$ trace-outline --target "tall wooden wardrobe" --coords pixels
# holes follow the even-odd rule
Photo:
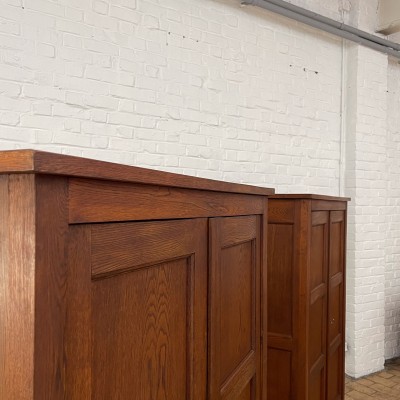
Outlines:
[[[345,268],[345,253],[347,198],[313,195],[274,195],[269,200],[268,233],[268,298],[267,302],[268,324],[268,375],[268,400],[343,400],[344,396]]]
[[[0,400],[258,400],[266,398],[266,387],[262,379],[266,358],[262,353],[261,333],[266,310],[263,306],[266,272],[267,198],[274,190],[210,180],[36,151],[0,152]]]

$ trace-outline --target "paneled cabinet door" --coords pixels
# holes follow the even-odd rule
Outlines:
[[[260,216],[210,218],[210,270],[209,293],[209,400],[255,400],[260,398],[260,245]]]
[[[328,301],[327,364],[327,400],[341,400],[344,396],[344,358],[344,318],[345,314],[344,309],[344,277],[345,245],[345,215],[344,211],[330,211],[329,262],[329,282]]]
[[[70,227],[68,259],[69,267],[67,294],[66,370],[67,400],[187,400],[206,400],[207,379],[207,219],[186,220],[78,225]]]
[[[308,334],[308,377],[309,381],[308,390],[308,400],[325,400],[326,384],[326,352],[327,298],[328,293],[327,283],[328,273],[329,223],[329,211],[312,211],[310,253],[309,288],[309,311]]]

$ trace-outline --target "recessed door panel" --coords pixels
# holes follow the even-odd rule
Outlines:
[[[329,211],[312,211],[310,254],[310,269],[309,274],[310,278],[309,305],[308,332],[308,348],[309,396],[308,400],[325,400],[326,349],[327,301],[328,260],[329,238]]]
[[[70,228],[67,324],[68,336],[72,338],[66,347],[66,362],[67,392],[69,400],[132,400],[157,400],[206,399],[207,353],[207,219],[128,223],[75,226]]]
[[[345,251],[345,211],[332,211],[330,214],[329,266],[328,316],[327,321],[328,336],[327,349],[327,400],[340,400],[344,392],[344,370],[343,366],[344,356],[344,273]]]
[[[254,278],[252,264],[252,242],[247,242],[234,246],[232,246],[222,249],[221,260],[221,276],[224,282],[220,287],[220,292],[221,316],[221,334],[220,355],[221,359],[220,370],[222,382],[224,381],[231,375],[234,370],[252,349],[252,329],[254,313],[252,313],[253,302],[253,292]]]
[[[167,399],[179,400],[186,397],[188,381],[186,375],[186,365],[190,351],[188,347],[186,327],[191,316],[190,301],[187,285],[190,281],[191,259],[184,258],[133,271],[128,274],[123,274],[93,282],[92,290],[92,322],[93,334],[92,350],[93,356],[92,360],[93,392],[95,399],[109,399],[113,398]]]
[[[290,224],[286,224],[270,223],[268,227],[268,266],[267,270],[268,276],[268,332],[277,335],[283,335],[289,338],[293,336],[293,311],[294,306],[293,301],[293,287],[295,279],[295,273],[293,264],[294,254],[294,247],[293,243],[294,231],[294,226]]]
[[[210,262],[209,309],[209,400],[222,399],[231,400],[243,399],[254,400],[259,399],[260,372],[260,306],[259,302],[260,284],[260,219],[257,215],[247,217],[217,218],[210,220]]]

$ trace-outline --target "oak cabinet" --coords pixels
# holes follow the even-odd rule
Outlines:
[[[0,397],[10,400],[165,400],[253,400],[266,399],[266,390],[261,378],[266,366],[266,346],[262,346],[262,328],[266,323],[266,266],[267,198],[273,190],[191,177],[35,151],[12,151],[0,153]]]
[[[347,198],[312,195],[274,195],[269,200],[268,235],[268,295],[267,299],[268,319],[268,385],[268,398],[284,400],[337,400],[344,399],[344,359],[345,287],[345,253]]]

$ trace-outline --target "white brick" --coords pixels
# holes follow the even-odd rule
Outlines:
[[[6,125],[15,126],[19,124],[20,120],[20,114],[16,112],[0,112],[0,125]]]
[[[108,119],[108,123],[113,124],[131,126],[136,127],[134,126],[139,127],[140,125],[141,120],[140,116],[134,115],[134,114],[118,112],[113,112],[115,113],[110,113]]]
[[[12,97],[18,97],[21,93],[22,89],[20,84],[17,83],[4,81],[0,81],[0,95],[2,95]]]
[[[26,2],[25,7],[27,9],[31,9],[39,12],[53,15],[58,16],[64,16],[65,12],[65,8],[63,6],[59,5],[58,4],[51,1],[41,0],[36,0],[34,1],[30,1]]]
[[[0,15],[0,148],[29,146],[120,162],[134,163],[196,175],[276,187],[277,191],[302,191],[338,195],[340,186],[354,199],[349,208],[348,276],[349,306],[347,339],[351,348],[347,357],[348,372],[357,375],[381,368],[384,357],[399,356],[400,319],[395,312],[400,303],[400,143],[398,131],[400,124],[400,67],[378,52],[354,45],[347,44],[346,65],[341,66],[342,52],[340,40],[255,8],[227,7],[227,1],[197,0],[87,0],[33,1],[3,0]],[[354,1],[352,9],[345,11],[345,18],[366,29],[374,28],[376,0],[359,9]],[[341,21],[342,1],[292,0],[293,3]],[[340,173],[340,142],[342,121],[347,136],[344,178]],[[345,101],[348,114],[341,120],[341,100]],[[342,70],[346,71],[346,92],[342,92]]]
[[[89,50],[92,51],[104,54],[114,55],[118,55],[119,53],[118,46],[112,44],[94,40],[90,39],[85,39],[84,42],[84,48]]]
[[[66,33],[64,33],[63,36],[63,42],[64,46],[76,48],[82,48],[83,42],[82,38],[81,37],[77,35],[73,35]]]
[[[92,9],[96,12],[104,15],[108,14],[109,10],[109,6],[106,2],[102,1],[98,1],[96,0],[92,2]]]
[[[20,27],[19,23],[1,18],[0,19],[0,32],[7,33],[5,34],[19,35],[21,30]]]
[[[111,6],[110,9],[110,16],[118,19],[136,24],[137,24],[141,21],[142,15],[142,14],[136,11],[134,11],[125,7],[124,8],[115,6]]]
[[[40,43],[38,43],[36,48],[37,50],[37,54],[43,56],[51,58],[54,58],[55,56],[55,47],[51,45]]]
[[[58,20],[57,21],[57,29],[62,32],[66,32],[78,35],[87,38],[93,37],[94,33],[94,32],[93,28],[84,24],[76,22],[69,21],[61,19],[60,19]]]

